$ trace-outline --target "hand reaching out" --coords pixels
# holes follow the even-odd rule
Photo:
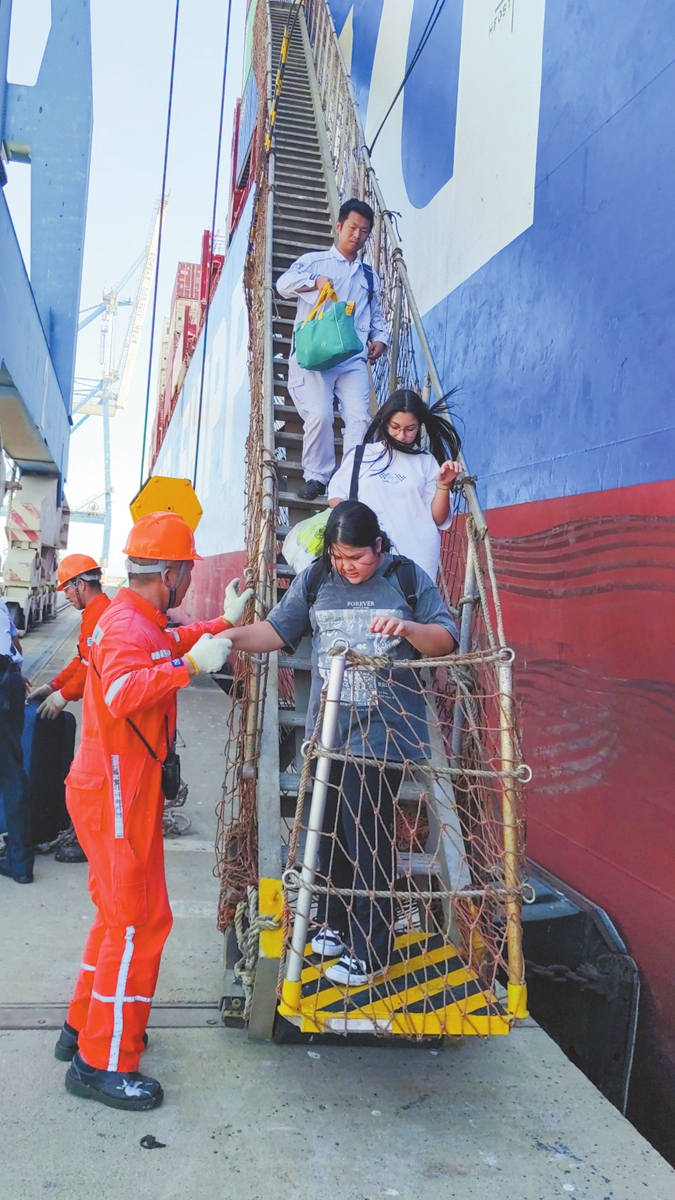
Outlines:
[[[226,590],[224,604],[224,618],[234,626],[242,617],[249,599],[253,596],[254,592],[252,588],[247,588],[240,594],[238,590],[240,581],[238,578],[231,581]]]

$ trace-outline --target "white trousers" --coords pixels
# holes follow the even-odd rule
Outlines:
[[[360,443],[369,424],[370,379],[366,361],[360,358],[350,360],[324,372],[301,370],[293,354],[290,362],[288,389],[294,404],[303,421],[303,440],[302,463],[304,479],[318,481],[327,484],[335,470],[336,462],[333,426],[334,417],[333,400],[337,398],[344,426],[343,456]]]

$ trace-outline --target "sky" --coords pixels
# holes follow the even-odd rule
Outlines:
[[[82,310],[99,302],[104,289],[121,279],[144,249],[156,200],[161,191],[173,25],[175,6],[171,0],[91,0],[94,120],[81,301]],[[158,360],[163,319],[168,313],[178,261],[200,261],[202,232],[211,225],[221,84],[227,19],[227,0],[181,0],[167,182],[170,198],[163,231],[153,366]],[[109,575],[124,576],[122,547],[131,523],[128,505],[138,489],[152,311],[149,303],[128,405],[111,420],[113,515]],[[34,84],[49,27],[50,0],[14,0],[8,76],[10,82]],[[66,494],[72,509],[103,493],[102,419],[92,416],[72,435]],[[246,0],[233,0],[218,210],[215,230],[225,232],[229,191],[231,131],[235,101],[240,96]],[[12,163],[6,196],[25,256],[29,246],[29,167]],[[75,376],[99,379],[100,320],[94,322],[79,335]],[[103,526],[71,523],[68,550],[100,556]],[[121,347],[130,309],[120,309],[116,336]],[[149,424],[151,428],[156,402],[156,382],[153,368]],[[136,278],[125,291],[133,298]]]

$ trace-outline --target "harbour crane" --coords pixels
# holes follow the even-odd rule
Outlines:
[[[81,312],[77,330],[82,330],[98,317],[102,317],[99,362],[102,370],[100,379],[77,379],[75,385],[75,402],[72,414],[80,417],[72,429],[72,436],[90,416],[101,416],[103,420],[104,481],[104,509],[93,514],[89,505],[71,511],[70,520],[104,524],[101,566],[105,570],[108,564],[112,515],[112,480],[110,446],[110,418],[126,406],[143,328],[148,302],[155,276],[160,225],[169,202],[166,196],[162,213],[160,199],[156,202],[144,250],[119,282],[103,293],[101,302]],[[117,358],[115,336],[118,311],[122,307],[132,307],[121,352]],[[120,299],[120,293],[141,267],[134,299]]]

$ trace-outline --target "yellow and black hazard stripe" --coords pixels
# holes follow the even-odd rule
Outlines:
[[[303,970],[299,1011],[291,1013],[282,1002],[280,1011],[304,1031],[381,1032],[407,1036],[424,1036],[508,1033],[511,1022],[495,995],[481,983],[475,972],[463,964],[455,948],[440,935],[415,932],[396,938],[394,959],[387,971],[372,982],[348,989],[334,985],[325,975],[325,970],[335,959],[323,960],[306,947],[306,964]]]

